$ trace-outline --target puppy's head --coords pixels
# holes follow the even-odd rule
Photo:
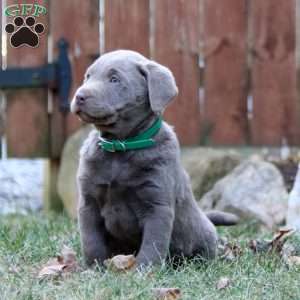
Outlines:
[[[117,135],[125,135],[137,126],[140,122],[151,114],[161,114],[172,99],[176,96],[178,92],[174,78],[169,69],[155,62],[148,59],[136,52],[124,50],[117,50],[103,55],[98,59],[87,69],[83,83],[76,92],[71,104],[71,111],[76,114],[85,122],[92,123],[103,132],[108,132]]]

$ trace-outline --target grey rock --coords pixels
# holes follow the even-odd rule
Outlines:
[[[192,188],[196,199],[201,199],[202,196],[211,189],[218,180],[222,178],[226,175],[235,167],[241,162],[241,157],[236,151],[230,150],[215,150],[207,147],[203,148],[197,147],[198,148],[184,149],[182,151],[182,162],[184,167],[190,176],[191,180]]]
[[[9,159],[5,160],[0,160],[0,214],[20,213],[25,214],[41,210],[42,206],[43,184],[43,160],[39,159],[32,160],[18,159]]]
[[[284,184],[282,176],[277,168],[272,164],[256,158],[245,161],[238,166],[229,174],[215,184],[212,190],[205,194],[200,201],[200,206],[205,210],[215,209],[234,213],[242,218],[258,220],[265,225],[270,228],[283,222],[286,215],[288,194]]]
[[[58,175],[58,181],[57,185],[58,193],[62,200],[65,208],[69,215],[74,218],[76,217],[76,205],[77,195],[76,178],[76,174],[78,166],[79,158],[79,151],[83,142],[87,137],[93,126],[83,126],[71,136],[70,136],[66,142],[62,153],[61,162]]]

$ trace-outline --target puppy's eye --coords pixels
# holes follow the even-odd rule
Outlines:
[[[111,76],[109,81],[112,83],[119,83],[120,81],[120,79],[115,75],[113,75]]]
[[[86,79],[89,79],[90,78],[90,74],[87,74],[86,77]]]

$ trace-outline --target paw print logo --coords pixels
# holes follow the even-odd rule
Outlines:
[[[26,45],[33,48],[39,46],[39,35],[43,33],[45,29],[44,25],[41,23],[36,23],[35,17],[29,16],[24,20],[22,17],[18,16],[14,18],[13,23],[8,23],[5,27],[5,31],[9,34],[11,34],[10,43],[13,47],[17,48],[21,46]]]

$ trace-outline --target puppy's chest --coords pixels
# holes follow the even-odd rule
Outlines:
[[[123,154],[117,155],[108,155],[104,156],[94,169],[94,178],[96,178],[96,184],[101,191],[99,201],[101,212],[101,216],[104,218],[106,229],[115,237],[122,240],[124,239],[129,240],[135,239],[139,236],[141,231],[139,219],[140,219],[142,212],[142,199],[139,199],[136,192],[147,178],[148,174],[145,171],[145,162],[141,162],[131,158]]]
[[[101,215],[104,219],[106,229],[115,237],[121,240],[125,239],[129,240],[134,239],[138,236],[140,232],[138,200],[133,192],[130,188],[120,185],[116,183],[113,183],[106,187],[105,197],[104,195],[100,205],[101,209]]]
[[[128,155],[120,153],[107,153],[102,156],[97,163],[93,165],[94,175],[98,184],[106,184],[111,185],[115,183],[121,186],[133,186],[139,182],[139,180],[144,178],[144,172],[147,167],[147,163],[133,158]]]

